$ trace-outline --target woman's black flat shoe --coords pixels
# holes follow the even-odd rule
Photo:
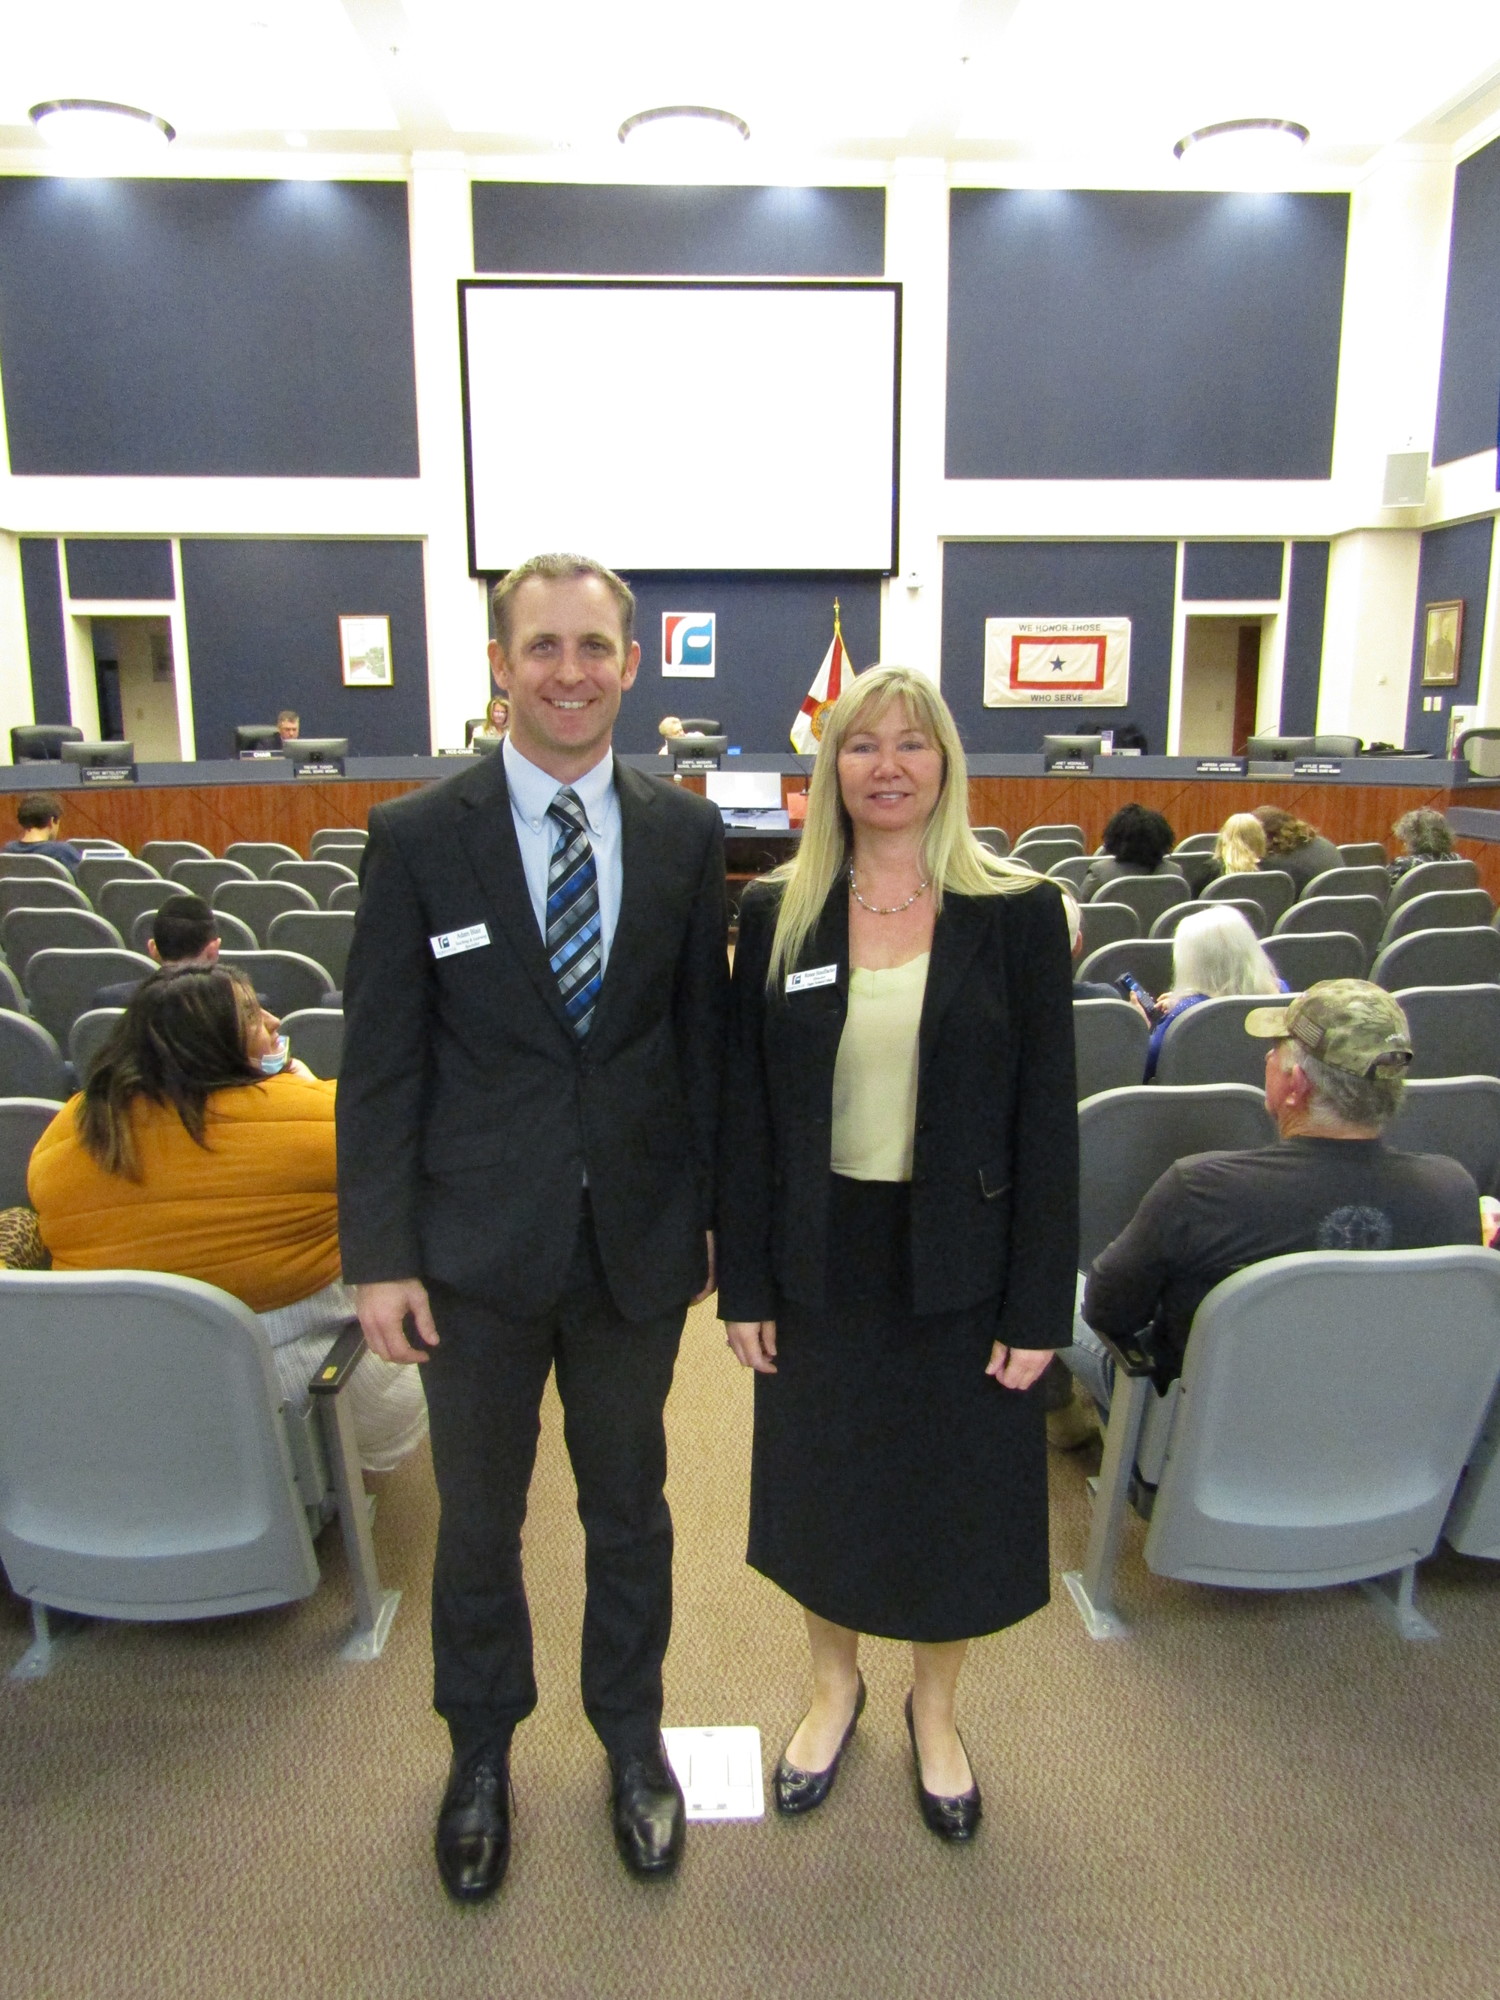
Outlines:
[[[853,1713],[835,1754],[828,1766],[820,1771],[805,1771],[789,1764],[784,1755],[779,1762],[773,1778],[773,1796],[777,1812],[792,1816],[812,1811],[826,1800],[834,1784],[841,1760],[853,1737],[866,1701],[866,1687],[861,1673],[857,1678],[857,1692]]]
[[[913,1718],[912,1695],[908,1692],[905,1702],[905,1717],[913,1754],[917,1798],[922,1818],[927,1827],[940,1838],[953,1842],[967,1841],[973,1838],[982,1816],[982,1800],[977,1782],[961,1795],[946,1797],[931,1793],[924,1786]]]

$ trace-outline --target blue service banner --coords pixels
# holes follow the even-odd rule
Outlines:
[[[1195,774],[1209,776],[1247,776],[1248,759],[1242,756],[1223,757],[1199,759],[1195,766]]]
[[[1321,777],[1341,775],[1343,770],[1342,760],[1329,758],[1307,758],[1294,760],[1292,767],[1292,775],[1299,776]]]

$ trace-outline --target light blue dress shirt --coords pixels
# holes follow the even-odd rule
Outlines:
[[[548,874],[552,853],[565,837],[557,823],[548,817],[548,809],[558,792],[568,788],[524,757],[507,735],[501,750],[523,868],[538,927],[544,940]],[[612,751],[607,751],[601,761],[571,785],[582,805],[595,858],[600,918],[601,972],[607,965],[619,913],[623,879],[620,808],[614,780]]]

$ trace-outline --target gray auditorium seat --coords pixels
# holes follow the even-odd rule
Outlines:
[[[1475,1180],[1481,1194],[1500,1196],[1500,1076],[1476,1074],[1406,1081],[1399,1113],[1387,1135],[1390,1145],[1407,1152],[1441,1154],[1461,1162]]]
[[[1263,930],[1270,930],[1296,899],[1296,885],[1289,873],[1277,869],[1260,869],[1220,877],[1209,883],[1201,892],[1203,899],[1209,901],[1248,898],[1257,902],[1264,913]]]
[[[1433,1550],[1500,1377],[1500,1257],[1476,1247],[1381,1252],[1325,1251],[1275,1258],[1239,1271],[1209,1292],[1195,1316],[1179,1393],[1169,1396],[1168,1436],[1143,1551],[1155,1575],[1238,1588],[1291,1590],[1360,1581],[1402,1637],[1433,1636],[1413,1603],[1416,1563]],[[1157,1398],[1145,1358],[1131,1343],[1116,1343],[1117,1376],[1084,1568],[1063,1577],[1092,1637],[1119,1637],[1127,1628],[1115,1604],[1115,1568],[1144,1419]]]
[[[1419,1079],[1476,1075],[1500,1076],[1500,985],[1487,983],[1470,985],[1405,987],[1396,996],[1408,1020],[1414,1054],[1407,1077]]]
[[[1208,884],[1216,879],[1219,865],[1213,851],[1205,850],[1174,851],[1170,857],[1173,866],[1180,871],[1193,898],[1200,898]]]
[[[85,855],[76,872],[76,881],[97,908],[98,891],[108,882],[114,880],[158,880],[158,871],[147,862],[127,855]]]
[[[168,897],[183,893],[178,884],[157,877],[155,881],[123,880],[106,883],[99,891],[95,903],[98,913],[111,922],[124,938],[131,939],[137,917],[144,912],[153,916]]]
[[[1143,933],[1149,931],[1150,926],[1165,909],[1190,899],[1187,883],[1180,874],[1171,873],[1162,875],[1119,877],[1107,881],[1091,900],[1124,903],[1134,911]]]
[[[19,981],[10,966],[0,957],[0,1010],[28,1014],[29,1007]]]
[[[1352,867],[1340,866],[1322,872],[1311,879],[1298,900],[1305,901],[1323,896],[1369,895],[1378,898],[1384,909],[1388,903],[1391,887],[1389,875],[1385,867],[1373,866]]]
[[[292,1056],[305,1063],[315,1076],[325,1079],[337,1078],[340,1068],[344,1034],[344,1014],[334,1007],[309,1007],[281,1016],[281,1029],[288,1040]]]
[[[1390,887],[1387,903],[1388,916],[1407,902],[1418,896],[1435,892],[1474,888],[1479,886],[1478,868],[1474,862],[1459,857],[1437,861],[1420,863],[1406,872]]]
[[[1410,898],[1390,910],[1381,941],[1381,946],[1421,930],[1461,928],[1491,923],[1495,912],[1490,897],[1482,888],[1430,891]]]
[[[0,1098],[63,1100],[71,1095],[62,1051],[54,1037],[37,1022],[17,1012],[0,1009]]]
[[[368,842],[368,831],[362,828],[320,828],[313,833],[309,845],[309,853],[314,858],[318,858],[326,846],[341,846],[348,845],[361,848]]]
[[[1076,1094],[1079,1101],[1105,1091],[1138,1084],[1143,1076],[1149,1031],[1140,1012],[1125,1000],[1075,999],[1073,1012],[1076,1074]]]
[[[1379,842],[1356,842],[1352,843],[1336,843],[1343,864],[1349,866],[1386,866],[1388,857],[1384,845]]]
[[[91,899],[72,883],[39,876],[9,877],[0,876],[0,918],[16,908],[58,908],[87,909],[91,907]]]
[[[1046,874],[1059,862],[1082,855],[1082,843],[1069,839],[1046,839],[1027,837],[1016,844],[1009,858],[1014,862],[1030,868],[1041,874]]]
[[[221,964],[238,966],[244,970],[272,1013],[280,1016],[319,1005],[324,995],[334,990],[333,982],[322,965],[300,954],[277,949],[247,950],[224,947],[219,954]]]
[[[1157,1087],[1233,1082],[1254,1086],[1263,1084],[1268,1041],[1246,1034],[1243,1024],[1247,1014],[1258,1007],[1281,1004],[1283,996],[1258,995],[1207,999],[1182,1012],[1168,1027],[1160,1045],[1156,1073]]]
[[[1278,973],[1294,991],[1304,991],[1310,986],[1327,979],[1364,979],[1368,960],[1363,942],[1351,933],[1330,932],[1305,932],[1274,935],[1264,941],[1266,952]]]
[[[383,1648],[400,1594],[380,1588],[351,1419],[338,1392],[361,1361],[363,1346],[356,1326],[332,1343],[306,1414],[285,1411],[265,1329],[240,1301],[200,1281],[150,1272],[4,1272],[0,1286],[0,1553],[14,1590],[32,1603],[34,1641],[12,1676],[36,1679],[54,1663],[48,1610],[149,1622],[232,1615],[306,1598],[320,1581],[313,1536],[336,1506],[355,1603],[355,1631],[343,1649],[345,1659],[373,1660]]]
[[[215,911],[232,914],[250,927],[262,948],[268,947],[270,926],[275,917],[292,910],[316,912],[316,901],[309,891],[286,881],[257,880],[252,882],[226,881],[213,892],[212,905]]]
[[[252,881],[256,879],[252,871],[235,861],[212,857],[208,859],[185,858],[173,862],[168,872],[171,879],[185,892],[195,894],[211,904],[218,887],[229,881]]]
[[[1134,912],[1122,904],[1087,904],[1080,907],[1082,956],[1086,958],[1094,951],[1108,944],[1137,935],[1137,919]]]
[[[83,854],[108,853],[128,857],[131,851],[122,843],[108,837],[75,833],[70,830],[67,835],[67,843]]]
[[[285,843],[264,841],[259,842],[237,841],[226,847],[224,858],[234,860],[249,868],[258,879],[269,879],[276,863],[301,859],[297,849]]]
[[[1398,992],[1409,986],[1446,985],[1454,986],[1500,981],[1500,932],[1487,925],[1448,930],[1425,930],[1397,940],[1377,953],[1369,978],[1389,991]]]
[[[0,1208],[27,1205],[27,1176],[31,1154],[38,1139],[53,1121],[68,1094],[65,1087],[55,1095],[17,1095],[0,1099]]]
[[[1000,858],[1004,858],[1010,853],[1010,843],[1009,836],[1003,828],[992,826],[975,826],[970,829],[975,838]]]
[[[28,988],[28,968],[31,958],[43,948],[85,949],[123,945],[123,940],[113,925],[93,911],[73,908],[35,909],[23,907],[9,911],[0,921],[0,945],[23,987]]]
[[[143,844],[140,857],[167,877],[176,861],[187,859],[213,859],[212,851],[200,843],[182,840],[153,840]]]
[[[291,910],[273,917],[267,929],[265,942],[268,948],[303,954],[325,968],[335,988],[341,989],[354,932],[355,918],[352,912],[319,910]]]
[[[330,908],[329,897],[335,888],[358,883],[357,871],[337,861],[323,859],[307,860],[281,861],[271,868],[269,880],[290,882],[306,890],[322,910]]]
[[[1211,900],[1202,898],[1175,905],[1162,913],[1152,924],[1149,934],[1152,938],[1174,938],[1179,925],[1189,916],[1226,905],[1242,914],[1258,937],[1262,936],[1266,928],[1265,911],[1257,901],[1223,896]]]
[[[340,910],[357,911],[360,900],[360,886],[358,881],[339,885],[333,889],[328,898],[328,906],[330,910]]]
[[[79,1015],[73,1024],[69,1039],[69,1057],[79,1088],[85,1084],[97,1053],[109,1038],[125,1010],[119,1007],[89,1009]]]
[[[1173,946],[1170,939],[1150,939],[1139,936],[1108,944],[1089,952],[1077,969],[1075,976],[1080,981],[1110,983],[1128,971],[1153,995],[1166,991],[1170,984]],[[1085,918],[1096,905],[1089,905],[1084,910]]]
[[[66,865],[50,856],[43,855],[0,852],[0,878],[8,876],[19,877],[26,876],[50,878],[68,883],[73,883],[73,875]]]
[[[1076,842],[1080,849],[1085,845],[1085,835],[1081,825],[1074,823],[1045,823],[1024,828],[1015,845],[1019,846],[1033,839],[1066,839]]]
[[[48,948],[34,953],[27,970],[27,992],[33,1017],[48,1029],[61,1048],[67,1048],[74,1020],[90,1008],[95,994],[103,987],[129,980],[139,981],[157,969],[149,957],[119,948],[71,949]]]
[[[1057,861],[1046,871],[1050,878],[1064,884],[1077,898],[1084,877],[1091,865],[1090,857],[1082,855],[1072,855]]]
[[[1217,831],[1204,831],[1185,836],[1172,851],[1172,859],[1180,859],[1183,854],[1201,853],[1212,854],[1215,850],[1218,838]]]
[[[1343,931],[1357,935],[1365,949],[1367,966],[1378,948],[1385,921],[1384,899],[1368,895],[1320,897],[1299,901],[1280,918],[1274,927],[1273,936],[1311,932]]]

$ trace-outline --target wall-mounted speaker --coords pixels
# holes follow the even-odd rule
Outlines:
[[[1394,453],[1387,456],[1382,505],[1387,508],[1421,506],[1426,500],[1429,465],[1429,453],[1423,452]]]

